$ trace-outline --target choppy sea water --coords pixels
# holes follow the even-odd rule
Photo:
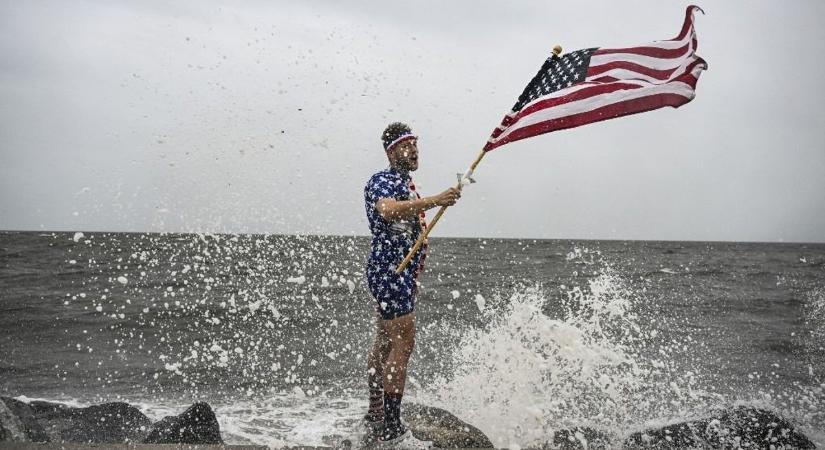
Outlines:
[[[539,446],[560,429],[587,425],[616,437],[617,442],[632,431],[701,416],[711,410],[743,404],[773,409],[793,422],[820,446],[825,445],[825,244],[795,244],[461,239],[433,239],[419,297],[417,348],[413,358],[406,398],[447,409],[481,429],[499,446]],[[370,300],[362,275],[369,240],[359,237],[167,234],[0,232],[0,395],[61,401],[81,405],[125,399],[154,419],[180,411],[197,399],[215,406],[226,442],[271,445],[323,445],[331,435],[350,435],[366,405],[365,356],[374,328]]]

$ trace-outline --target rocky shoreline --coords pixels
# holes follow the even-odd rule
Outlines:
[[[0,448],[50,448],[27,445],[45,443],[60,444],[60,448],[110,447],[116,444],[118,448],[168,448],[168,444],[176,444],[178,448],[200,448],[204,446],[224,446],[216,414],[206,402],[195,403],[177,416],[168,416],[154,423],[134,406],[121,402],[108,403],[81,408],[75,408],[63,404],[40,401],[23,402],[10,397],[0,397]],[[576,428],[557,431],[552,441],[544,444],[543,449],[609,449],[616,448],[641,449],[719,448],[810,449],[817,448],[812,441],[785,419],[768,410],[745,407],[717,411],[704,418],[636,432],[626,436],[615,436],[588,428]],[[405,406],[405,418],[417,438],[433,441],[437,448],[494,448],[491,440],[478,429],[445,410],[424,405],[410,404]],[[356,448],[358,443],[342,439],[334,445],[340,448]],[[238,449],[266,448],[257,446],[226,446]]]
[[[177,416],[169,416],[153,424],[139,409],[127,403],[120,402],[108,403],[81,408],[70,407],[64,404],[39,401],[27,403],[8,397],[0,397],[0,442],[67,443],[134,443],[157,444],[223,444],[217,419],[211,407],[205,403],[196,403]]]

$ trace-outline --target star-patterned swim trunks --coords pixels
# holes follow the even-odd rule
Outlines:
[[[390,168],[381,171],[372,176],[365,187],[365,206],[372,236],[370,255],[367,262],[366,272],[368,285],[374,299],[376,312],[383,320],[390,320],[413,312],[415,307],[416,281],[425,248],[418,251],[410,263],[401,274],[395,275],[395,269],[418,238],[423,225],[417,220],[402,220],[390,222],[383,219],[375,208],[375,204],[379,199],[388,198],[402,201],[416,198],[417,194],[410,189],[411,181],[410,175]]]

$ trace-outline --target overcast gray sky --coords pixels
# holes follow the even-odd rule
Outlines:
[[[413,177],[425,195],[454,184],[455,173],[464,171],[555,43],[570,51],[584,47],[633,45],[677,35],[687,3],[657,0],[576,2],[502,1],[223,2],[0,1],[0,230],[176,231],[367,234],[362,187],[371,174],[387,165],[378,136],[389,121],[407,121],[420,136],[421,165]],[[678,109],[665,109],[553,133],[506,145],[487,155],[459,204],[449,210],[433,235],[444,236],[702,240],[825,241],[825,95],[822,90],[825,1],[724,1],[699,2],[708,15],[697,15],[698,53],[710,63],[699,82],[696,100]]]

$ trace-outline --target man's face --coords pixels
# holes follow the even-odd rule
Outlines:
[[[418,156],[417,139],[409,139],[397,144],[392,150],[395,156],[395,162],[398,167],[404,170],[411,171],[417,170],[418,166]]]

